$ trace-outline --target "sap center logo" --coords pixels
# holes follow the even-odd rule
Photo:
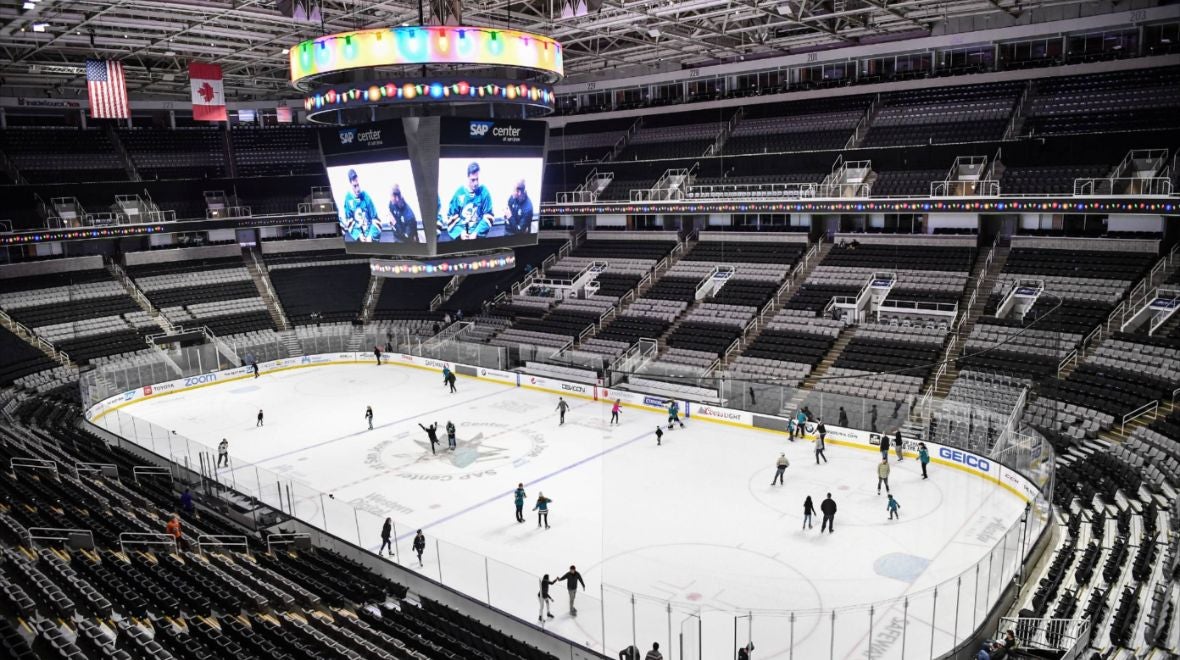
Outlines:
[[[471,121],[469,130],[471,137],[481,138],[485,137],[490,130],[494,126],[494,122],[480,121]]]
[[[356,137],[357,129],[352,128],[339,131],[339,137],[341,145],[348,145],[353,143]]]

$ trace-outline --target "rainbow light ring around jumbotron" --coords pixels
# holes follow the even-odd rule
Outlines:
[[[305,91],[312,80],[330,73],[356,69],[386,66],[439,64],[444,65],[463,64],[523,68],[538,72],[546,82],[555,82],[563,77],[563,56],[560,44],[551,38],[510,29],[466,26],[404,26],[369,29],[324,36],[302,42],[289,50],[289,58],[292,84]]]

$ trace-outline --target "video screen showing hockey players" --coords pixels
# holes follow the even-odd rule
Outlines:
[[[486,241],[494,246],[535,244],[539,225],[540,198],[543,167],[543,157],[440,157],[438,168],[440,204],[438,216],[438,252],[469,251],[493,246],[481,242]]]
[[[409,159],[334,166],[327,168],[329,182],[336,205],[339,223],[345,243],[377,243],[425,246],[426,236],[418,206],[417,192]]]

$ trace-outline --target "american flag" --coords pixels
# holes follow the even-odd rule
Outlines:
[[[91,118],[129,118],[130,114],[123,67],[121,62],[104,60],[86,59],[86,72]]]

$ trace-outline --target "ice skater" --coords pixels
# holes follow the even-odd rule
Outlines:
[[[570,407],[563,397],[559,397],[559,402],[557,405],[556,409],[559,413],[559,425],[563,425],[565,421],[565,416]]]
[[[668,428],[669,430],[673,429],[674,424],[678,424],[682,428],[686,427],[680,419],[679,414],[679,405],[677,401],[671,400],[668,407]]]
[[[450,451],[454,451],[457,447],[456,436],[456,427],[452,421],[448,420],[445,428],[447,436],[448,448]]]
[[[657,446],[661,446],[662,442],[662,437],[664,434],[662,427],[657,426],[655,431],[655,435],[657,440]]]
[[[900,506],[896,499],[889,493],[887,501],[887,510],[889,514],[889,519],[891,520],[896,518],[900,518],[898,510]]]
[[[382,354],[381,350],[379,346],[375,346],[373,352],[375,356],[377,366],[381,366],[381,358]]]
[[[577,585],[580,583],[584,591],[586,587],[581,574],[577,571],[575,566],[571,565],[568,572],[556,579],[559,581],[565,580],[569,596],[569,609],[571,615],[576,616],[577,612],[575,605],[575,601],[577,590]]]
[[[837,511],[837,506],[831,496],[831,493],[827,493],[826,499],[821,502],[820,510],[822,514],[821,535],[826,528],[829,534],[834,532],[834,517]]]
[[[225,466],[229,467],[228,450],[228,440],[224,438],[218,445],[218,458],[216,467],[221,467],[224,461]]]
[[[839,408],[838,423],[839,426],[847,428],[849,425],[849,420],[845,410],[842,406]]]
[[[422,558],[426,543],[425,538],[421,529],[418,529],[412,544],[412,548],[417,555],[420,567],[424,566]]]
[[[877,404],[873,404],[870,411],[870,431],[874,433],[878,432],[877,424],[878,412]]]
[[[538,512],[538,528],[540,528],[543,522],[545,528],[549,530],[548,517],[548,505],[552,500],[544,496],[543,493],[539,493],[536,503],[533,510]]]
[[[896,456],[899,462],[904,460],[903,453],[903,444],[900,430],[897,430],[894,437],[893,444]]]
[[[826,448],[826,443],[824,435],[821,434],[817,439],[815,443],[815,456],[817,466],[820,462],[821,458],[825,464],[827,461],[825,452]]]
[[[781,453],[776,462],[776,471],[775,475],[772,479],[772,486],[776,484],[783,485],[784,475],[785,471],[789,466],[789,460],[786,458],[785,453]]]
[[[803,506],[803,529],[808,529],[812,528],[812,519],[815,514],[815,510],[811,496],[809,494],[805,499]]]
[[[258,412],[256,420],[256,427],[260,427],[264,426],[264,414],[262,408]]]
[[[373,430],[373,412],[371,406],[367,406],[366,409],[365,417],[367,421],[369,430]]]
[[[457,393],[456,384],[456,380],[457,378],[455,373],[451,371],[448,371],[445,377],[446,384],[449,388],[450,393]]]
[[[797,434],[799,438],[804,438],[806,430],[805,426],[807,419],[806,413],[801,409],[796,413],[795,420],[795,433],[792,434],[791,439],[793,442]]]
[[[818,437],[822,440],[826,439],[826,426],[822,419],[817,419],[816,433],[818,434]]]
[[[927,466],[930,461],[928,450],[924,443],[919,443],[918,448],[918,456],[922,472],[922,479],[928,479],[927,470]]]
[[[610,424],[619,424],[619,416],[621,409],[621,400],[617,398],[612,406]]]
[[[391,540],[391,533],[392,523],[391,518],[387,517],[384,522],[381,532],[382,544],[377,555],[381,556],[384,551],[388,549],[391,557],[393,554],[393,550]]]
[[[881,435],[879,442],[879,450],[881,454],[882,460],[888,461],[889,449],[891,444],[890,439],[887,435]]]
[[[516,514],[516,521],[520,523],[526,522],[523,513],[523,507],[527,495],[524,488],[523,483],[518,483],[518,485],[514,492],[514,499]]]
[[[552,616],[550,604],[553,600],[549,594],[549,585],[557,584],[560,580],[550,580],[549,574],[545,574],[540,581],[540,588],[538,594],[539,604],[540,608],[538,617],[538,621],[543,623],[546,616],[551,619],[556,617]]]
[[[259,376],[259,368],[256,361],[251,361],[250,365],[252,369],[253,378],[257,379]]]
[[[451,370],[445,365],[442,370],[443,381],[444,387],[448,385],[451,374]]]
[[[432,455],[436,453],[435,448],[439,441],[437,437],[437,430],[438,426],[436,421],[431,426],[427,427],[419,423],[419,426],[427,433],[430,443]]]
[[[877,467],[878,480],[877,487],[877,494],[880,495],[881,487],[883,483],[888,494],[890,491],[888,480],[891,469],[887,457],[882,459],[882,462]]]

